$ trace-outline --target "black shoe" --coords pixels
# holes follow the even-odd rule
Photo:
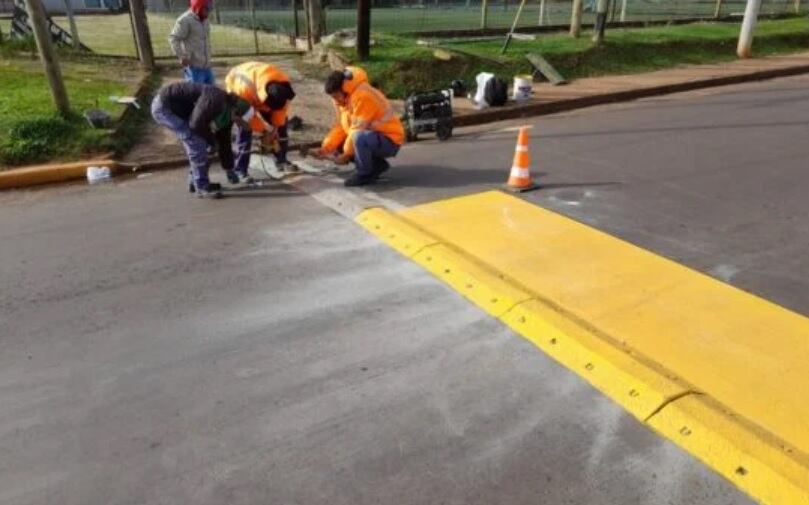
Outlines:
[[[208,184],[208,191],[213,192],[218,192],[222,190],[222,187],[220,183],[217,183],[213,182]]]
[[[210,189],[198,190],[196,194],[198,198],[207,199],[218,199],[223,198],[223,193],[219,190],[215,190],[208,188]]]
[[[374,169],[371,175],[375,178],[379,177],[390,169],[390,165],[388,161],[383,158],[381,158],[375,162]]]
[[[352,175],[352,176],[344,181],[344,187],[351,187],[362,186],[370,184],[374,182],[374,177],[364,177],[356,175]]]
[[[189,182],[188,189],[191,194],[196,193],[196,188],[193,182]]]

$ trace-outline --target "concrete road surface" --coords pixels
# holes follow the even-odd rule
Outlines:
[[[750,500],[689,456],[646,429],[582,381],[347,220],[287,186],[275,185],[217,202],[199,201],[184,193],[183,174],[174,172],[97,187],[75,186],[1,194],[0,201],[0,491],[1,504],[428,504],[745,504]],[[591,110],[534,120],[532,154],[545,189],[525,197],[802,312],[809,313],[805,221],[809,208],[804,192],[809,78],[797,78]],[[402,205],[491,188],[507,177],[515,132],[465,131],[449,143],[423,143],[404,150],[387,181],[373,190]]]

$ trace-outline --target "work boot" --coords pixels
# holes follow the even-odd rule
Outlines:
[[[353,187],[362,186],[374,183],[375,178],[371,176],[360,176],[355,174],[350,177],[344,181],[344,187]]]
[[[226,172],[226,176],[229,183],[234,185],[239,183],[240,179],[236,172],[233,170],[227,170]]]
[[[239,182],[245,184],[252,184],[255,182],[254,178],[249,175],[245,172],[236,172],[238,179]]]
[[[221,184],[213,182],[209,182],[204,188],[198,186],[196,192],[197,197],[202,198],[209,198],[216,199],[222,197],[222,188]]]
[[[295,164],[291,162],[287,161],[282,161],[280,162],[276,162],[276,166],[279,171],[289,174],[294,173],[300,172],[300,168]]]

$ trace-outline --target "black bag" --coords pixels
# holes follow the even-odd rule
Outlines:
[[[507,83],[503,80],[497,77],[493,77],[487,81],[484,90],[484,98],[489,106],[502,106],[506,104],[508,95],[508,90]]]

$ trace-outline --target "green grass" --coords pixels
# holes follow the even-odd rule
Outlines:
[[[691,25],[625,30],[607,31],[606,42],[601,48],[592,46],[589,32],[575,40],[563,34],[543,35],[532,41],[513,41],[505,57],[500,56],[503,39],[472,42],[444,43],[444,47],[459,53],[449,61],[439,61],[433,55],[434,49],[417,46],[414,39],[394,36],[379,36],[379,46],[372,48],[372,59],[364,65],[377,83],[391,96],[403,97],[414,91],[447,87],[451,79],[462,78],[471,84],[478,71],[493,71],[509,80],[514,74],[530,72],[530,66],[523,56],[531,52],[540,52],[567,78],[636,73],[668,68],[684,64],[703,64],[734,60],[739,26],[725,23],[700,23]],[[809,21],[804,17],[783,20],[759,22],[754,47],[755,55],[761,56],[809,50]]]
[[[72,133],[49,147],[52,152],[47,156],[37,156],[16,160],[17,164],[43,161],[47,158],[71,159],[85,155],[115,149],[116,145],[108,130],[93,130],[81,115],[87,109],[96,107],[108,111],[114,119],[123,111],[123,106],[112,103],[108,97],[112,95],[124,95],[132,93],[142,74],[133,63],[107,60],[66,60],[63,56],[61,67],[71,106],[75,114],[69,121],[72,127]],[[15,124],[35,119],[55,117],[55,111],[46,79],[38,60],[18,57],[12,58],[4,57],[0,62],[0,89],[4,89],[0,96],[0,145],[9,142],[9,133]]]
[[[125,14],[101,16],[77,16],[77,25],[79,36],[83,43],[99,54],[135,57],[136,53],[129,17]],[[252,52],[256,49],[253,32],[239,27],[226,25],[213,25],[211,34],[212,54],[219,56]],[[168,37],[175,20],[176,15],[148,14],[153,49],[156,56],[171,56]],[[268,52],[291,49],[288,43],[280,43],[268,34],[259,31],[259,51]],[[55,16],[54,21],[61,26],[68,27],[67,18]]]

